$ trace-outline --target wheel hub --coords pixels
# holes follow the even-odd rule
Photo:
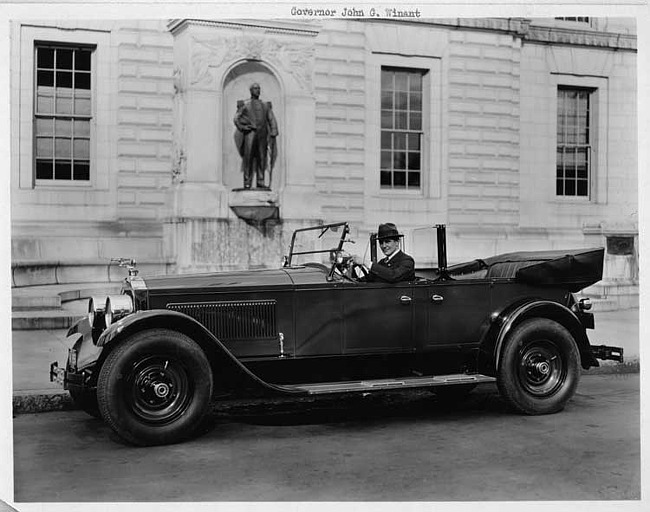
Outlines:
[[[164,383],[158,383],[153,386],[153,388],[154,392],[157,397],[162,398],[166,398],[169,394],[170,390],[170,386],[168,384]]]

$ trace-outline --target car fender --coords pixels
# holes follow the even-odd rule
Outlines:
[[[103,359],[109,351],[127,337],[146,329],[155,328],[161,328],[173,330],[185,334],[198,343],[208,358],[213,369],[216,389],[237,394],[244,393],[248,396],[254,395],[283,394],[305,394],[304,392],[294,391],[266,382],[261,379],[247,368],[208,330],[199,322],[193,318],[180,312],[167,310],[147,310],[137,312],[120,319],[106,329],[97,340],[97,345],[109,350],[103,350]]]
[[[580,353],[582,367],[586,369],[590,367],[599,365],[591,352],[589,340],[584,327],[575,313],[565,306],[556,302],[545,300],[532,300],[521,303],[514,304],[500,313],[494,315],[494,320],[492,326],[485,334],[481,342],[479,353],[479,371],[492,375],[496,375],[499,365],[503,345],[508,336],[517,325],[530,318],[547,318],[557,322],[567,329],[574,339]]]

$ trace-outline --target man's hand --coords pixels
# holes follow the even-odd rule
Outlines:
[[[353,255],[352,258],[352,260],[355,265],[362,266],[363,264],[363,258],[357,255]]]

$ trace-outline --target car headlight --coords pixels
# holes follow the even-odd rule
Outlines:
[[[97,297],[90,297],[88,305],[88,319],[90,326],[94,328],[97,321],[97,327],[98,325],[104,315],[105,311],[106,299],[103,300]]]
[[[105,305],[105,324],[107,328],[114,322],[134,311],[133,302],[129,295],[123,294],[125,295],[116,295],[107,297]]]

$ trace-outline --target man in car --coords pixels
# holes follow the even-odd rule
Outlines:
[[[363,259],[356,255],[352,257],[354,264],[359,266],[367,270],[367,276],[362,279],[365,281],[375,281],[393,283],[404,281],[410,281],[415,279],[414,267],[415,267],[414,259],[405,253],[400,248],[399,239],[402,235],[398,232],[396,225],[392,223],[379,224],[377,237],[380,247],[386,257],[366,268],[363,264]]]

